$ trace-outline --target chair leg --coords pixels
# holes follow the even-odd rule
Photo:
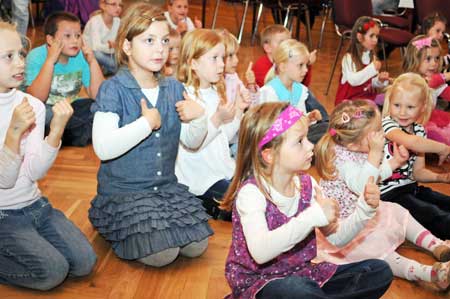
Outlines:
[[[310,14],[309,9],[306,5],[305,7],[305,13],[306,27],[308,43],[309,49],[312,50],[312,40],[311,31],[310,18]]]
[[[319,41],[318,46],[317,48],[320,49],[322,45],[323,38],[325,26],[326,26],[326,22],[332,8],[327,4],[325,7],[324,11],[323,16],[320,33]]]
[[[383,40],[381,40],[382,50],[384,62],[385,67],[385,71],[388,71],[387,56],[386,58],[385,44]]]
[[[257,15],[256,22],[253,34],[252,33],[251,44],[253,46],[256,36],[256,35],[258,31],[258,27],[261,17],[261,16],[263,9],[263,4],[262,1],[259,5]]]
[[[287,28],[288,28],[289,18],[291,9],[291,5],[287,5],[289,6],[286,9],[286,13],[285,18],[283,24],[284,27]]]
[[[333,65],[331,71],[329,79],[327,85],[326,92],[325,90],[325,95],[328,95],[329,90],[331,83],[335,70],[338,60],[342,46],[343,46],[344,36],[342,35],[340,39],[339,45],[338,48]]]
[[[249,0],[245,0],[244,3],[244,10],[242,18],[238,35],[238,40],[239,44],[241,43],[244,27],[249,4]]]
[[[213,19],[211,27],[213,29],[215,28],[217,16],[220,4],[220,0],[216,0],[216,4],[214,12]]]

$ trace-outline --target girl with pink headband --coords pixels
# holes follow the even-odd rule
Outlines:
[[[392,282],[392,273],[386,262],[379,260],[371,260],[340,266],[325,262],[321,263],[311,262],[317,255],[315,228],[319,228],[336,246],[343,246],[355,236],[375,214],[379,201],[379,191],[374,183],[367,183],[360,205],[353,215],[344,221],[338,221],[339,210],[335,201],[324,196],[314,179],[304,172],[310,168],[313,155],[313,145],[307,140],[308,120],[300,111],[286,103],[274,102],[254,106],[247,111],[241,122],[235,175],[222,203],[222,207],[232,211],[232,221],[233,225],[232,242],[226,264],[225,274],[232,291],[228,298],[338,298],[380,298]]]

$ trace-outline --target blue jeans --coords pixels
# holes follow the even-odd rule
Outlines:
[[[11,1],[12,7],[12,21],[17,24],[17,30],[21,35],[26,36],[28,26],[29,18],[29,9],[28,11],[29,0],[13,0]]]
[[[314,281],[304,277],[292,276],[269,282],[256,296],[257,299],[267,299],[271,298],[284,299],[298,299],[302,298],[315,299],[336,298],[347,299],[373,299],[380,298],[390,286],[393,278],[393,274],[387,263],[381,260],[367,260],[362,262],[339,266],[335,274],[321,287]]]
[[[68,275],[77,277],[88,275],[92,270],[96,261],[96,255],[88,241],[80,230],[58,210],[54,209],[45,197],[28,206],[15,210],[0,210],[0,283],[13,285],[40,290],[49,290],[63,282]]]
[[[117,64],[115,60],[115,56],[113,52],[113,54],[109,54],[101,51],[94,51],[94,54],[97,61],[103,70],[105,74],[115,74],[117,71]]]
[[[90,110],[93,100],[91,99],[79,99],[71,103],[74,111],[73,115],[69,120],[65,128],[64,134],[62,140],[63,145],[81,146],[85,146],[91,142],[92,138],[92,131],[93,119],[94,115]],[[50,127],[51,120],[53,117],[52,105],[46,105],[46,110],[45,129],[46,135],[48,134]]]

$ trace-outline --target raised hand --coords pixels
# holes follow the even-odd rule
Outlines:
[[[198,103],[190,98],[186,92],[183,92],[184,101],[178,101],[175,105],[181,121],[186,122],[188,122],[194,119],[196,119],[200,117],[205,114],[205,109]]]
[[[187,30],[187,24],[184,19],[180,20],[179,20],[177,25],[177,29],[176,30],[181,34],[185,33]]]
[[[36,121],[36,117],[33,108],[29,103],[27,98],[25,96],[21,103],[15,107],[9,127],[10,132],[16,137],[20,137],[29,129],[34,125]]]
[[[368,139],[368,143],[369,149],[370,151],[374,151],[380,153],[382,153],[384,148],[385,141],[384,132],[380,130],[380,131],[373,132],[375,131],[369,132],[369,133],[367,137]]]
[[[402,145],[398,146],[394,141],[393,146],[393,158],[389,160],[390,165],[392,170],[394,170],[404,165],[409,158],[409,151]]]
[[[89,65],[90,64],[96,60],[93,50],[84,42],[84,39],[81,39],[82,42],[81,49],[85,58]]]
[[[391,79],[389,76],[389,73],[387,72],[380,72],[378,76],[379,81],[383,82],[388,81],[392,80]]]
[[[160,128],[161,126],[161,117],[158,110],[155,108],[148,108],[146,99],[141,99],[141,113],[143,117],[147,120],[152,130],[156,130]]]
[[[245,73],[245,77],[247,84],[252,85],[252,84],[256,84],[256,78],[254,73],[252,69],[253,65],[253,63],[254,62],[250,61],[247,69]]]
[[[242,86],[241,86],[236,94],[236,98],[235,99],[236,105],[239,110],[243,111],[247,108],[248,108],[252,101],[250,93],[247,89]]]
[[[56,64],[58,61],[63,48],[64,48],[64,45],[62,41],[58,39],[54,38],[49,40],[47,50],[48,51],[47,58],[50,61],[54,64]]]
[[[309,60],[309,65],[310,65],[314,64],[317,58],[317,49],[313,50],[311,53],[310,51]]]
[[[339,218],[339,207],[336,201],[336,200],[323,196],[321,189],[317,186],[316,185],[315,190],[316,197],[315,199],[322,209],[329,223],[328,226],[332,225],[333,223],[337,223]]]
[[[196,29],[204,27],[202,26],[202,22],[199,20],[197,16],[195,16],[194,19],[194,25]]]
[[[63,100],[59,101],[52,107],[53,117],[50,124],[50,132],[54,131],[58,131],[63,132],[66,125],[73,113],[73,109],[68,99]]]
[[[307,115],[309,122],[311,123],[313,122],[322,120],[322,116],[320,111],[317,109],[313,109],[315,110],[310,111]]]
[[[379,187],[375,184],[374,180],[375,181],[373,176],[370,176],[365,186],[364,194],[364,198],[367,204],[371,207],[375,209],[379,206],[380,196],[380,192]]]

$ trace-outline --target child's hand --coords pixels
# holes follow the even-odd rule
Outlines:
[[[82,40],[82,44],[81,49],[86,60],[88,64],[90,64],[94,61],[96,61],[93,50],[85,43],[83,39]]]
[[[167,76],[172,76],[174,72],[174,69],[173,68],[169,66],[165,66],[164,69],[164,75]]]
[[[250,93],[247,89],[241,86],[238,91],[235,99],[236,105],[239,110],[243,111],[247,108],[248,108],[252,101]]]
[[[218,127],[222,124],[225,124],[230,122],[234,119],[236,112],[236,106],[235,102],[229,101],[228,101],[224,104],[219,104],[216,111],[214,115],[215,118],[217,118],[216,127]]]
[[[315,63],[317,58],[317,49],[313,50],[311,53],[310,51],[309,60],[309,65],[311,65]]]
[[[450,183],[450,173],[444,173],[436,175],[438,176],[438,182],[446,183]]]
[[[185,21],[184,22],[184,18],[183,20],[179,20],[177,25],[177,29],[176,30],[181,34],[185,33],[187,30],[187,25]]]
[[[256,84],[256,78],[254,73],[252,69],[253,63],[254,62],[250,61],[247,69],[245,73],[245,77],[247,84],[252,85],[252,84]]]
[[[375,68],[378,72],[380,70],[382,65],[380,61],[375,59],[373,62]]]
[[[409,151],[402,145],[398,146],[394,141],[393,146],[393,158],[389,160],[390,165],[392,170],[394,171],[394,170],[399,168],[404,165],[409,158]]]
[[[389,77],[389,73],[387,72],[380,72],[378,76],[378,80],[382,82],[389,81],[392,79]]]
[[[9,127],[10,132],[16,137],[20,137],[29,129],[35,124],[36,119],[33,107],[29,104],[28,100],[25,96],[21,103],[15,107]]]
[[[379,206],[380,196],[380,191],[377,185],[375,184],[373,176],[370,176],[365,186],[364,194],[364,198],[367,204],[371,207],[375,209]]]
[[[64,100],[59,101],[52,107],[53,117],[50,124],[50,132],[56,131],[59,132],[63,132],[66,125],[73,113],[73,109],[68,99],[64,99]]]
[[[205,114],[205,109],[198,103],[190,98],[185,91],[183,94],[184,100],[182,101],[178,101],[175,105],[180,118],[182,122],[188,122],[194,119],[196,119],[200,117]]]
[[[380,130],[380,131],[373,132],[373,131],[368,134],[367,139],[368,137],[368,142],[369,150],[372,151],[379,153],[382,153],[384,148],[385,139],[384,134],[384,132]]]
[[[60,55],[64,46],[63,42],[55,38],[54,38],[50,40],[50,41],[47,48],[48,53],[47,55],[47,59],[55,64],[58,62]]]
[[[310,111],[307,115],[309,122],[309,123],[313,123],[313,122],[322,120],[322,116],[320,111],[317,109],[313,109],[315,110]]]
[[[445,146],[444,150],[438,153],[439,157],[439,161],[438,164],[439,166],[446,161],[449,161],[450,153],[450,146]]]
[[[202,28],[203,26],[202,27],[202,23],[197,17],[196,15],[194,18],[194,24],[195,28]]]
[[[315,198],[317,203],[319,204],[323,211],[329,223],[328,225],[330,225],[338,221],[339,217],[339,207],[336,201],[336,200],[329,198],[323,196],[321,189],[317,186],[315,188],[316,198]]]
[[[151,108],[149,109],[147,105],[147,101],[145,99],[141,99],[141,113],[143,117],[145,117],[149,124],[152,130],[156,130],[160,128],[161,126],[161,117],[158,110],[155,108]]]
[[[108,40],[108,45],[110,49],[115,48],[116,42],[112,40]]]

